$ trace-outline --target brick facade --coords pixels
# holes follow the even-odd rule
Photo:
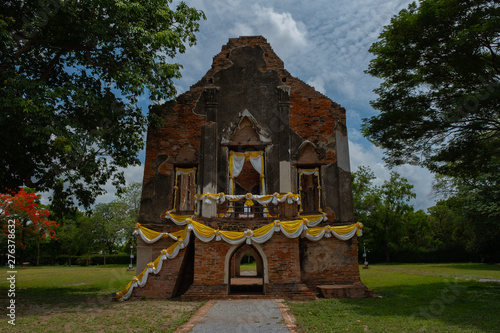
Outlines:
[[[182,228],[161,217],[163,212],[175,207],[174,197],[183,191],[176,192],[176,169],[197,167],[193,175],[197,193],[231,193],[229,162],[231,152],[263,151],[264,168],[262,176],[265,186],[261,184],[261,176],[249,161],[245,162],[243,170],[233,181],[235,194],[298,193],[301,186],[298,177],[298,169],[319,168],[318,176],[311,176],[309,182],[303,182],[310,192],[321,188],[321,193],[311,192],[307,210],[314,209],[317,202],[329,219],[319,226],[354,224],[345,116],[345,109],[297,78],[292,76],[264,38],[260,36],[232,38],[214,58],[212,66],[203,78],[173,102],[169,102],[150,110],[163,119],[163,126],[148,131],[143,189],[139,221],[143,226],[162,232],[173,232]],[[231,245],[223,241],[204,242],[191,235],[190,243],[175,259],[167,260],[159,273],[149,277],[146,287],[134,289],[133,297],[198,299],[227,296],[232,293],[231,284],[238,276],[236,267],[247,250],[257,259],[262,296],[307,299],[320,295],[327,296],[332,294],[356,297],[366,291],[359,278],[356,236],[345,242],[332,237],[313,242],[302,238],[288,238],[281,233],[275,233],[271,239],[262,244]],[[215,205],[198,202],[195,210],[196,220],[215,229],[238,231],[257,228],[272,222],[275,217],[260,215],[218,217]],[[163,240],[151,245],[138,240],[138,273],[174,240]],[[283,203],[271,211],[282,219],[297,219],[300,206]],[[244,210],[252,214],[258,205]],[[333,285],[341,292],[326,288]],[[319,181],[319,187],[310,183]],[[182,207],[193,207],[185,203]]]

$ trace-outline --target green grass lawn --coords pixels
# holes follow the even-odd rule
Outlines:
[[[290,302],[289,304],[304,332],[500,332],[500,282],[479,282],[479,280],[500,280],[500,265],[466,264],[418,264],[416,265],[374,265],[367,269],[360,269],[362,281],[380,297],[371,299],[324,299],[308,302]]]
[[[249,271],[255,271],[257,270],[256,266],[256,262],[254,262],[252,263],[241,264],[240,267],[240,272]]]
[[[8,297],[8,291],[9,287],[6,279],[9,275],[6,268],[0,268],[0,301],[3,317],[0,323],[0,332],[121,332],[125,331],[136,332],[171,332],[187,320],[200,306],[201,302],[174,302],[165,300],[157,301],[153,300],[121,302],[114,301],[114,293],[122,289],[131,279],[135,275],[135,271],[131,272],[127,271],[128,266],[107,266],[75,267],[29,267],[17,270],[15,297]],[[8,323],[7,306],[12,298],[16,302],[16,324],[15,328]]]
[[[499,332],[500,322],[500,282],[478,282],[482,279],[500,280],[500,265],[450,264],[422,265],[376,265],[360,270],[363,282],[380,297],[365,299],[324,299],[308,302],[289,302],[304,332]],[[16,276],[16,294],[14,298],[8,297],[7,269],[0,268],[0,306],[4,312],[0,325],[0,332],[117,332],[122,331],[145,332],[172,332],[186,320],[201,306],[202,302],[182,302],[159,300],[117,302],[113,300],[114,293],[124,287],[135,274],[127,271],[127,266],[59,267],[30,267],[18,270]],[[16,299],[16,327],[9,326],[6,308],[10,299]]]

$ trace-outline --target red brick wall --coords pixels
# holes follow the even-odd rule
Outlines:
[[[136,287],[133,291],[132,298],[139,299],[143,298],[150,299],[159,299],[172,298],[184,257],[186,251],[181,250],[175,258],[163,261],[162,268],[158,274],[149,273],[146,285],[143,287]]]
[[[268,274],[270,283],[291,283],[300,282],[300,275],[299,252],[298,239],[291,239],[280,233],[275,233],[271,240],[261,245],[263,250],[266,255],[268,264]]]
[[[195,257],[194,284],[211,285],[218,285],[224,283],[224,267],[225,257],[230,245],[222,241],[214,241],[207,243],[196,239],[195,244]]]
[[[360,281],[359,272],[357,246],[358,241],[356,236],[350,240],[346,241],[339,240],[332,236],[332,238],[324,238],[316,242],[305,239],[300,239],[300,249],[301,275],[302,279],[309,287],[314,289],[317,285],[328,284],[352,284]]]

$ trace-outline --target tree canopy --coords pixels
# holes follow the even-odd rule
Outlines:
[[[374,185],[375,176],[369,167],[361,166],[357,171],[352,174],[354,209],[356,219],[363,222],[367,231],[366,239],[373,246],[383,251],[386,257],[386,261],[390,262],[390,252],[395,249],[404,242],[405,229],[410,224],[402,222],[408,215],[413,212],[413,208],[408,201],[416,196],[413,190],[413,185],[409,184],[408,181],[395,171],[391,172],[390,179],[385,181],[381,186]]]
[[[176,93],[173,80],[180,77],[180,65],[173,62],[174,56],[196,43],[195,33],[199,28],[199,21],[205,18],[203,13],[180,2],[175,9],[171,9],[172,0],[123,1],[115,0],[98,0],[92,1],[60,0],[19,1],[5,0],[0,5],[0,137],[2,144],[0,150],[0,182],[6,189],[15,190],[20,186],[28,186],[40,191],[52,189],[62,180],[66,185],[65,192],[68,197],[74,197],[81,204],[89,208],[96,196],[104,192],[102,185],[111,179],[115,185],[124,185],[124,177],[119,168],[139,164],[138,153],[143,146],[143,139],[147,118],[138,106],[138,99],[145,94],[153,102],[174,97]]]
[[[381,113],[363,121],[363,132],[372,142],[386,150],[386,162],[391,165],[410,163],[423,166],[445,175],[464,177],[476,177],[482,173],[497,172],[500,164],[500,2],[488,0],[421,0],[418,5],[414,3],[394,17],[369,50],[375,57],[370,63],[367,73],[382,79],[380,87],[375,90],[379,97],[371,105]]]

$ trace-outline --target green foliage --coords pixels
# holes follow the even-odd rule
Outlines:
[[[463,214],[461,201],[454,197],[446,200],[439,201],[436,205],[428,209],[430,223],[433,236],[433,242],[436,247],[451,247],[460,245],[464,248],[468,241],[467,235],[468,231]]]
[[[59,225],[56,229],[57,239],[51,240],[50,244],[42,244],[42,253],[40,265],[66,264],[74,264],[77,258],[91,258],[93,264],[109,264],[114,262],[113,258],[108,261],[104,261],[104,257],[108,258],[113,253],[125,253],[128,259],[115,262],[119,263],[130,263],[130,245],[135,245],[134,227],[137,222],[142,187],[140,183],[133,183],[124,188],[117,198],[110,203],[104,203],[96,206],[93,210],[89,210],[86,214],[78,210],[67,209],[63,199],[58,199],[57,192],[54,192],[51,208],[61,208],[52,210],[53,214],[59,212],[57,220]],[[95,254],[99,252],[105,253],[101,256]],[[34,262],[32,258],[27,258],[28,261]]]
[[[173,57],[195,43],[200,20],[205,18],[203,13],[181,2],[172,10],[172,0],[125,1],[111,0],[79,1],[46,0],[40,1],[7,1],[0,4],[0,123],[1,158],[0,169],[0,183],[8,189],[15,189],[21,185],[33,186],[39,191],[54,189],[60,181],[69,185],[64,190],[67,197],[73,197],[88,209],[98,195],[103,194],[103,186],[110,179],[116,187],[124,184],[124,177],[119,168],[139,164],[137,153],[143,146],[143,136],[147,120],[138,106],[138,98],[147,93],[150,100],[156,102],[174,97],[176,93],[173,80],[180,77],[180,65],[172,62]]]
[[[492,174],[485,174],[473,180],[466,181],[462,180],[458,182],[458,193],[454,199],[458,201],[461,206],[457,208],[463,215],[465,222],[467,233],[467,243],[468,248],[481,256],[482,260],[489,262],[497,262],[500,255],[500,244],[498,240],[500,239],[500,173],[497,172]]]
[[[434,206],[429,208],[427,213],[421,210],[415,212],[407,201],[414,196],[411,190],[411,185],[407,184],[406,180],[393,173],[391,179],[379,187],[371,184],[376,178],[369,168],[361,167],[353,174],[353,194],[355,217],[365,225],[362,242],[366,244],[370,252],[368,256],[370,262],[392,261],[397,262],[452,262],[469,261],[496,262],[500,253],[500,205],[500,173],[485,174],[468,180],[437,175],[434,190],[444,198]],[[359,258],[363,260],[360,251]]]
[[[390,262],[390,252],[397,248],[403,244],[406,226],[404,222],[413,211],[413,207],[408,203],[410,199],[415,197],[415,193],[412,191],[413,185],[409,184],[407,180],[403,178],[396,172],[391,172],[391,176],[390,180],[384,182],[382,186],[377,186],[372,184],[375,177],[372,171],[367,167],[361,167],[358,171],[353,174],[353,191],[355,215],[356,219],[361,221],[365,225],[366,233],[366,241],[373,247],[382,250],[386,255],[386,260]]]
[[[94,230],[95,226],[91,218],[85,215],[81,212],[77,211],[75,214],[64,219],[60,229],[58,243],[60,251],[69,255],[81,255],[91,253],[96,250],[95,241],[96,243]]]
[[[369,50],[375,56],[366,72],[383,80],[379,88],[375,90],[379,98],[371,103],[373,107],[380,110],[380,114],[365,120],[362,131],[372,142],[386,149],[386,162],[392,165],[410,163],[423,166],[441,174],[457,177],[477,177],[483,173],[497,172],[500,159],[500,43],[500,6],[497,1],[485,0],[420,0],[418,6],[414,3],[394,17]]]
[[[127,233],[130,233],[131,225],[133,229],[134,222],[127,218],[127,217],[124,213],[124,205],[119,202],[113,202],[109,203],[101,203],[95,206],[91,218],[93,225],[93,229],[94,237],[97,249],[104,251],[110,254],[117,249],[115,248],[125,243],[127,238]]]

